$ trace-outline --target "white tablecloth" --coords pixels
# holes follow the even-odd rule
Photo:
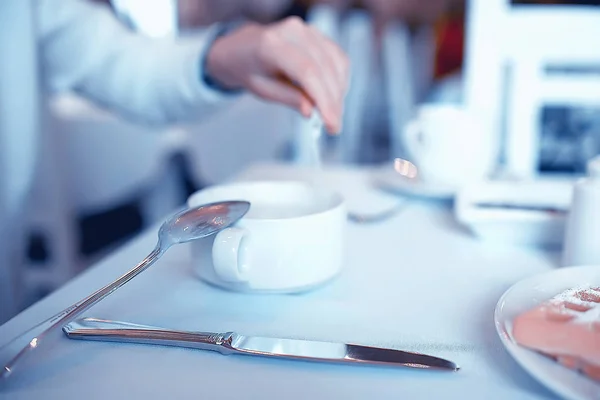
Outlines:
[[[337,280],[312,292],[300,295],[258,295],[231,293],[204,284],[193,276],[187,244],[172,248],[159,263],[86,313],[90,316],[179,329],[224,332],[341,341],[419,351],[451,359],[462,367],[455,373],[419,370],[321,364],[239,356],[224,356],[217,353],[165,347],[70,340],[60,335],[39,349],[0,391],[0,397],[15,399],[191,398],[196,399],[236,398],[279,399],[340,398],[424,398],[551,399],[555,396],[527,374],[505,351],[495,332],[493,314],[497,300],[508,287],[524,277],[557,268],[557,256],[529,248],[497,246],[478,241],[454,221],[449,204],[411,200],[406,209],[393,219],[377,225],[348,224],[345,271]],[[78,278],[0,327],[0,346],[6,343],[11,337],[109,282],[142,259],[155,246],[156,230],[148,231]],[[365,170],[331,170],[320,176],[343,193],[353,211],[377,211],[403,199],[383,195],[367,187]],[[256,166],[242,175],[239,179],[279,179],[310,177],[310,173],[283,166]]]

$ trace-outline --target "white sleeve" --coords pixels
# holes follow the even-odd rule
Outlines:
[[[43,80],[48,91],[72,90],[126,116],[152,123],[164,123],[196,119],[213,110],[226,99],[233,96],[207,86],[203,78],[203,65],[206,52],[217,34],[219,27],[214,26],[199,34],[182,39],[164,38],[156,39],[143,36],[132,32],[118,21],[108,6],[84,0],[37,0],[38,37]]]

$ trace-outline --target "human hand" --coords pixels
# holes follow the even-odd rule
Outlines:
[[[349,62],[343,51],[333,42],[315,29],[307,25],[299,18],[291,17],[273,24],[267,25],[249,24],[216,40],[208,53],[206,60],[206,73],[224,87],[232,89],[245,89],[266,100],[284,104],[298,110],[304,117],[309,117],[315,107],[320,112],[327,130],[331,133],[337,133],[341,128],[344,99],[347,90],[349,78]]]

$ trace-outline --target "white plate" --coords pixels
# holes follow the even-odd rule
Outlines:
[[[512,286],[500,299],[495,310],[495,320],[496,328],[502,342],[508,351],[524,369],[546,386],[564,398],[580,400],[600,399],[600,384],[595,382],[581,374],[564,367],[550,358],[517,345],[512,336],[512,321],[517,315],[534,307],[546,300],[567,289],[578,286],[587,285],[600,285],[600,266],[562,268],[546,273],[534,276],[521,281]]]
[[[391,165],[386,165],[385,167],[379,168],[372,173],[371,179],[374,185],[384,190],[406,195],[441,200],[448,200],[454,198],[457,191],[456,187],[439,184],[434,184],[422,182],[417,178],[410,179],[397,173]]]

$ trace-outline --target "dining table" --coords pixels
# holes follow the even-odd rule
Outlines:
[[[421,198],[378,189],[371,180],[374,166],[324,165],[319,169],[272,162],[251,164],[229,181],[284,180],[319,182],[343,194],[349,212],[371,214],[399,206],[398,212],[383,220],[371,223],[346,222],[343,270],[335,279],[308,292],[292,294],[237,293],[206,284],[196,276],[189,243],[172,247],[156,264],[83,314],[87,316],[188,331],[235,332],[239,334],[330,341],[385,347],[428,354],[451,360],[461,366],[458,371],[321,363],[239,355],[223,355],[216,352],[142,344],[73,340],[60,333],[53,335],[28,356],[10,378],[0,384],[0,399],[407,399],[553,399],[558,398],[520,366],[505,349],[495,329],[494,310],[501,295],[515,283],[530,276],[560,268],[560,251],[531,246],[492,242],[477,237],[455,220],[452,199]],[[0,327],[0,347],[17,335],[91,293],[129,270],[155,247],[159,224],[141,233],[55,291]]]

